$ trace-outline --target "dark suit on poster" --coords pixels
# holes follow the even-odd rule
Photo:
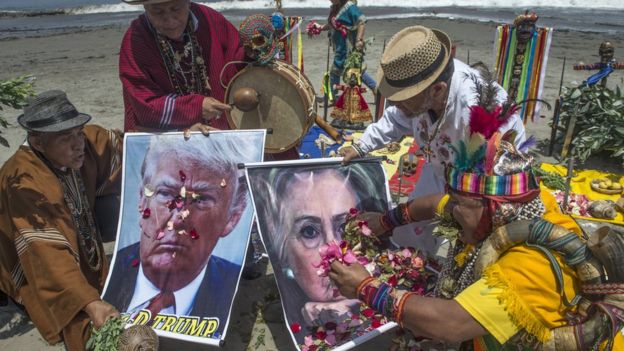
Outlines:
[[[218,335],[222,335],[237,284],[241,266],[218,257],[212,255],[208,262],[206,272],[197,292],[190,315],[202,317],[219,317]],[[122,313],[125,313],[132,298],[139,270],[139,242],[118,251],[110,280],[103,299],[113,305]]]

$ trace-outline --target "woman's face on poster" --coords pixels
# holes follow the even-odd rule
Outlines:
[[[344,224],[350,209],[356,207],[356,198],[353,190],[348,182],[337,172],[333,170],[296,173],[295,178],[286,189],[282,210],[286,240],[284,247],[285,254],[288,258],[287,264],[293,271],[296,281],[311,301],[327,301],[343,299],[334,295],[334,288],[328,277],[319,277],[315,265],[320,262],[319,247],[329,242],[341,240]]]

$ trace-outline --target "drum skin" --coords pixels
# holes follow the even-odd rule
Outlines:
[[[298,145],[314,122],[316,111],[315,95],[313,87],[305,75],[301,74],[297,68],[283,61],[278,60],[265,66],[249,65],[234,76],[226,89],[225,102],[233,105],[235,93],[242,88],[252,88],[258,93],[259,103],[256,108],[246,112],[239,109],[235,106],[225,114],[231,129],[272,129],[272,133],[266,135],[265,152],[270,153],[280,153]]]

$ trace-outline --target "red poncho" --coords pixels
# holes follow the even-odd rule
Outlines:
[[[123,91],[125,113],[124,128],[126,132],[139,128],[145,130],[170,130],[188,127],[198,122],[202,122],[202,104],[204,96],[194,93],[182,96],[177,95],[168,75],[166,67],[145,14],[132,22],[123,39],[120,51],[119,68]],[[191,3],[190,11],[196,19],[195,34],[202,53],[203,59],[207,66],[207,73],[211,89],[210,96],[220,101],[224,100],[225,90],[218,79],[222,69],[229,61],[242,61],[244,57],[244,50],[239,44],[238,30],[218,12],[205,6]],[[230,129],[225,116],[213,120],[208,124],[219,129]],[[237,71],[236,65],[229,65],[223,75],[223,83],[227,84]]]

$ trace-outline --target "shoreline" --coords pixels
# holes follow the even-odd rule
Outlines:
[[[0,74],[0,80],[29,74],[36,77],[35,90],[39,92],[50,89],[64,89],[78,109],[93,116],[93,122],[105,127],[123,129],[123,102],[120,82],[118,76],[118,64],[119,46],[127,26],[111,25],[104,28],[82,28],[77,31],[47,36],[2,40],[3,49],[0,53],[0,66],[5,68]],[[445,31],[457,45],[456,58],[469,63],[481,61],[491,68],[493,60],[493,41],[496,24],[470,21],[433,18],[418,18],[402,19],[393,18],[382,20],[369,20],[366,27],[366,38],[374,37],[374,41],[367,51],[365,60],[370,74],[375,77],[384,42],[401,29],[411,25],[423,25]],[[581,62],[590,63],[598,61],[598,47],[603,40],[611,40],[616,49],[616,59],[624,56],[624,37],[617,35],[555,30],[548,61],[544,87],[543,99],[553,105],[559,89],[563,59],[566,58],[564,85],[568,87],[576,86],[594,72],[572,70],[572,65]],[[324,35],[310,39],[302,34],[305,73],[318,95],[326,66],[328,41]],[[11,149],[4,148],[0,154],[0,164],[4,163],[24,140],[25,132],[16,124],[16,118],[21,112],[8,109],[3,112],[12,125],[2,133],[10,141]],[[550,139],[550,128],[548,124],[552,117],[552,111],[542,110],[544,117],[526,124],[528,134],[534,134],[538,140]],[[613,73],[609,79],[609,86],[622,85],[622,70]],[[367,101],[373,101],[372,94],[367,93]],[[233,21],[234,26],[238,26],[239,22]]]
[[[75,31],[45,36],[1,40],[0,66],[4,68],[0,73],[0,80],[28,74],[36,76],[35,90],[39,92],[51,89],[61,89],[66,91],[71,102],[82,112],[92,115],[92,122],[108,128],[123,128],[123,104],[121,84],[118,75],[119,45],[128,25],[114,24],[106,27],[88,27]],[[420,24],[446,31],[457,46],[457,59],[471,63],[482,61],[491,69],[494,32],[497,22],[486,23],[461,19],[419,18],[393,18],[369,21],[366,27],[366,36],[375,38],[366,55],[368,70],[375,77],[384,42],[405,26]],[[281,309],[264,311],[267,323],[259,317],[256,308],[274,288],[275,283],[267,270],[267,275],[256,281],[242,281],[237,297],[238,304],[231,317],[226,350],[256,349],[261,350],[292,350],[287,329],[281,320]],[[567,58],[565,69],[564,86],[573,87],[595,72],[572,70],[572,65],[581,62],[592,63],[598,61],[598,48],[603,39],[612,41],[616,49],[615,58],[624,62],[624,39],[623,35],[555,30],[548,63],[543,98],[553,105],[558,94],[563,58]],[[326,66],[328,43],[327,37],[309,38],[303,34],[303,49],[305,61],[305,72],[318,95]],[[37,331],[20,324],[9,331],[0,328],[0,350],[61,350],[62,347],[46,347]],[[11,124],[2,134],[10,142],[11,148],[0,147],[0,166],[10,157],[24,140],[26,132],[17,124],[16,117],[22,112],[5,108],[2,112]],[[541,111],[545,117],[527,124],[527,133],[542,141],[550,139],[550,128],[548,124],[552,117],[552,111]],[[383,347],[382,343],[392,336],[390,333],[361,346],[356,350],[377,350]],[[609,79],[609,87],[624,86],[624,69],[613,73]],[[0,316],[12,312],[2,306]],[[372,101],[372,94],[365,93],[366,100]],[[542,160],[553,162],[552,158],[540,156]],[[232,21],[238,27],[239,21]],[[173,346],[168,349],[180,349]]]

